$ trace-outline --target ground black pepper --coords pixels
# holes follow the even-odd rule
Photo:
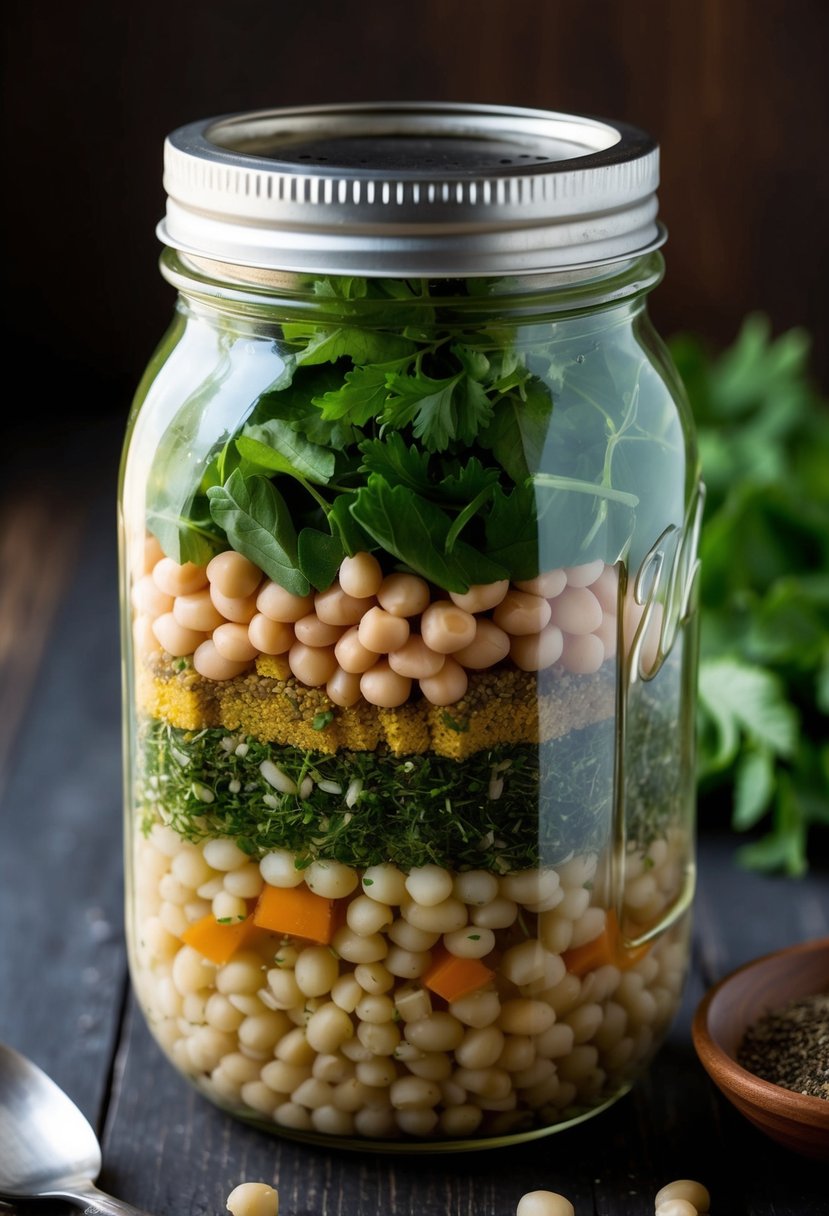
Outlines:
[[[829,993],[820,993],[790,1002],[783,1008],[764,1016],[748,1028],[738,1050],[738,1063],[758,1077],[793,1091],[829,1100]]]

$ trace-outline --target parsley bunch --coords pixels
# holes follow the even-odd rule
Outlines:
[[[244,422],[213,449],[207,469],[195,465],[190,437],[210,409],[218,414],[231,387],[237,335],[228,330],[219,363],[184,404],[158,447],[149,486],[148,525],[174,560],[202,563],[229,544],[295,595],[329,587],[344,556],[366,549],[448,591],[465,592],[471,584],[534,578],[540,570],[601,559],[640,558],[664,527],[665,517],[682,519],[682,441],[670,395],[640,336],[623,327],[582,320],[506,326],[485,299],[472,315],[456,305],[483,290],[480,284],[324,278],[313,286],[326,315],[282,324],[278,351],[269,356],[280,373],[256,395]],[[240,368],[238,384],[253,378]]]
[[[713,360],[696,338],[678,337],[671,350],[687,387],[697,420],[704,478],[708,492],[701,547],[702,646],[699,679],[699,776],[705,796],[730,798],[732,824],[740,832],[762,824],[767,832],[740,850],[741,862],[753,868],[799,874],[806,870],[809,829],[829,825],[829,487],[829,411],[807,379],[808,338],[796,329],[772,341],[767,318],[749,316],[732,348]]]

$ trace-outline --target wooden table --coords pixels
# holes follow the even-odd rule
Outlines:
[[[260,1134],[220,1113],[179,1078],[152,1041],[130,993],[122,932],[121,779],[114,524],[115,444],[112,429],[62,463],[62,479],[15,487],[6,495],[0,531],[0,1038],[33,1058],[67,1090],[96,1127],[103,1144],[102,1186],[159,1216],[219,1216],[229,1190],[243,1179],[276,1181],[284,1216],[510,1216],[522,1192],[538,1188],[557,1190],[572,1198],[579,1216],[647,1216],[658,1186],[675,1177],[699,1177],[712,1191],[714,1215],[814,1216],[829,1211],[829,1171],[774,1146],[741,1120],[718,1096],[697,1061],[688,1035],[691,1014],[707,985],[753,955],[829,933],[829,881],[824,870],[798,882],[746,874],[733,866],[733,837],[702,838],[693,966],[680,1016],[646,1079],[618,1105],[580,1127],[518,1149],[412,1158],[327,1151]]]

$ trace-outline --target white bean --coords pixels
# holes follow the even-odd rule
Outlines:
[[[371,898],[388,905],[399,906],[406,897],[405,876],[399,869],[390,863],[382,863],[368,867],[364,872],[362,880],[363,889]]]
[[[451,657],[447,657],[443,667],[436,675],[420,679],[419,684],[421,691],[428,701],[436,705],[446,705],[453,704],[464,696],[468,687],[468,677],[463,666]]]
[[[420,867],[412,868],[405,880],[405,886],[408,893],[418,904],[430,907],[438,904],[445,900],[452,894],[453,884],[453,879],[450,873],[441,867],[431,864],[427,864]]]
[[[349,1015],[333,1002],[327,1002],[313,1013],[306,1026],[306,1035],[309,1043],[317,1052],[328,1053],[334,1052],[354,1034],[354,1028]]]
[[[518,581],[514,584],[519,590],[549,599],[556,598],[563,590],[567,583],[567,576],[564,569],[559,568],[543,572],[532,579]]]
[[[152,577],[156,585],[163,594],[173,597],[194,593],[207,585],[206,568],[187,561],[180,565],[170,558],[164,557],[153,566]]]
[[[309,946],[300,952],[295,965],[295,977],[297,985],[303,994],[310,997],[320,996],[330,992],[338,977],[339,971],[337,960],[327,946]]]
[[[390,1098],[392,1106],[398,1111],[417,1110],[434,1107],[441,1101],[441,1091],[437,1083],[413,1076],[399,1077],[390,1088]]]
[[[210,638],[209,639],[200,643],[193,654],[193,666],[197,673],[207,679],[221,681],[232,679],[246,671],[251,664],[244,662],[234,662],[221,656]]]
[[[503,599],[509,588],[509,580],[505,579],[486,584],[472,584],[465,593],[450,592],[450,597],[454,604],[469,613],[486,612],[496,607]]]
[[[432,651],[442,654],[450,654],[469,646],[475,639],[477,624],[474,615],[465,611],[450,600],[439,600],[431,603],[423,612],[420,626],[422,639]]]
[[[355,597],[346,592],[341,585],[336,582],[325,591],[317,594],[314,601],[316,614],[320,621],[330,625],[342,627],[356,625],[368,607],[364,597]]]
[[[425,580],[413,575],[402,573],[394,573],[385,578],[377,593],[378,602],[386,612],[399,617],[411,617],[422,613],[430,601],[429,587]]]
[[[354,626],[340,636],[335,645],[334,649],[335,655],[340,666],[344,671],[353,674],[362,674],[377,662],[377,653],[366,648],[360,641],[358,628]]]
[[[313,609],[313,599],[312,595],[302,596],[293,595],[275,582],[267,582],[257,596],[256,605],[257,610],[273,621],[284,623],[293,623],[310,613]]]
[[[168,612],[154,619],[151,627],[154,635],[159,644],[171,655],[175,657],[181,657],[193,654],[200,645],[206,640],[203,633],[186,628],[178,622],[172,612]]]
[[[305,881],[310,890],[326,899],[337,899],[346,897],[354,891],[360,881],[355,869],[336,861],[324,861],[316,860],[305,870]]]
[[[256,1182],[247,1182],[239,1185],[232,1190],[227,1199],[226,1206],[233,1216],[277,1216],[279,1208],[279,1201],[278,1192],[268,1184]]]
[[[248,636],[251,644],[260,652],[267,655],[281,655],[287,653],[295,640],[294,632],[291,626],[285,623],[274,621],[261,612],[253,616],[248,625]]]
[[[510,656],[515,665],[524,671],[533,672],[544,670],[556,663],[562,655],[566,640],[559,627],[554,624],[547,624],[539,633],[513,637],[510,644]]]
[[[485,905],[498,895],[498,879],[488,871],[480,870],[472,870],[460,873],[455,876],[453,884],[453,894],[465,904],[481,906]]]
[[[392,670],[402,676],[414,679],[426,678],[437,674],[445,665],[445,654],[437,653],[429,649],[422,637],[411,634],[403,646],[389,654],[388,660]]]
[[[343,559],[339,569],[339,583],[343,590],[350,596],[360,599],[364,599],[374,596],[379,590],[383,580],[383,574],[380,564],[372,554],[363,551]]]
[[[390,651],[399,650],[406,642],[409,636],[410,629],[408,621],[402,616],[395,615],[381,607],[376,606],[371,608],[362,616],[358,628],[358,640],[363,647],[377,654],[386,654]]]
[[[688,1179],[679,1179],[663,1186],[654,1198],[655,1206],[673,1199],[683,1199],[691,1203],[699,1213],[708,1213],[710,1206],[710,1193],[704,1185],[696,1181]]]
[[[457,957],[472,958],[482,958],[495,948],[495,935],[491,929],[473,926],[465,928],[448,933],[443,936],[443,944],[449,952]]]
[[[391,924],[394,918],[391,908],[366,895],[359,895],[349,903],[346,914],[347,923],[352,930],[361,935],[370,935],[378,932],[386,926]]]
[[[272,886],[284,888],[296,887],[304,881],[304,872],[296,867],[296,854],[280,849],[264,855],[259,864],[261,874],[266,883]]]
[[[488,668],[502,661],[510,651],[510,636],[487,618],[478,618],[476,632],[473,640],[467,645],[455,652],[455,660],[467,669],[481,670]]]
[[[551,610],[549,602],[540,596],[517,590],[510,590],[500,604],[494,609],[493,618],[496,625],[512,636],[519,636],[537,634],[548,624],[551,618]]]
[[[581,635],[590,635],[601,624],[603,613],[601,605],[592,591],[585,587],[577,587],[568,585],[561,594],[552,601],[552,622],[566,634]]]
[[[369,704],[387,708],[395,708],[405,703],[411,692],[412,680],[397,673],[391,666],[388,659],[379,659],[373,667],[363,673],[360,679],[360,690],[363,697]]]

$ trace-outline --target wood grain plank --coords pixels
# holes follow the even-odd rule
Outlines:
[[[84,514],[82,507],[62,500],[52,488],[38,484],[0,504],[0,640],[0,798],[20,723],[27,707],[56,610],[65,588],[79,540]]]
[[[91,503],[92,526],[71,565],[71,580],[54,622],[31,701],[18,729],[9,775],[0,804],[0,920],[0,1036],[44,1067],[67,1091],[95,1124],[104,1105],[125,977],[122,919],[120,731],[114,527],[101,528],[96,521],[113,518],[114,464],[103,493]],[[43,590],[38,628],[46,629],[48,595]]]

